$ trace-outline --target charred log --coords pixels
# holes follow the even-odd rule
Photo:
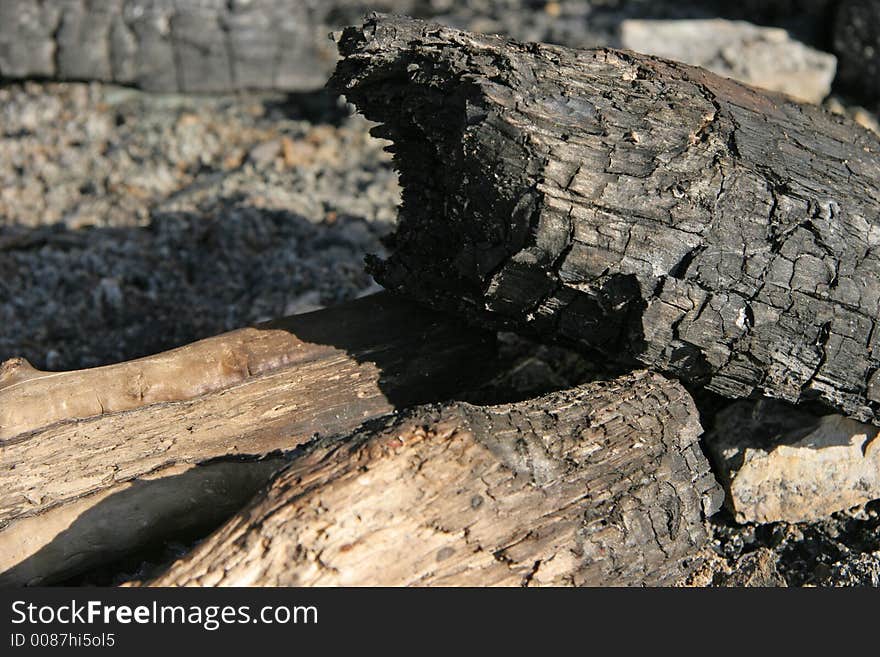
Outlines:
[[[801,105],[682,64],[611,49],[578,51],[480,36],[412,20],[372,16],[363,27],[346,30],[339,43],[342,58],[331,84],[380,125],[374,133],[391,140],[404,192],[394,253],[386,262],[372,261],[371,268],[383,285],[477,322],[561,340],[614,359],[625,358],[733,398],[760,393],[794,402],[816,399],[859,420],[880,421],[880,331],[875,331],[880,300],[880,141],[860,126],[815,107]]]

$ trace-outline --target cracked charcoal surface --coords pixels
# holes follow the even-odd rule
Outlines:
[[[880,143],[871,132],[818,108],[798,105],[686,66],[613,50],[576,51],[478,36],[416,21],[376,17],[360,29],[347,29],[339,45],[343,56],[332,83],[370,119],[383,123],[374,133],[392,140],[404,196],[394,254],[384,262],[373,260],[372,270],[383,285],[484,322],[557,338],[613,358],[626,353],[636,361],[732,398],[761,393],[793,402],[817,400],[860,420],[880,421],[880,334],[874,331],[880,300],[880,226]]]

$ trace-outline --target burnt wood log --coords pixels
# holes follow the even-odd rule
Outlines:
[[[52,78],[72,80],[98,80],[138,86],[150,91],[213,92],[245,89],[310,90],[321,88],[335,63],[336,53],[327,35],[334,27],[359,20],[367,9],[408,12],[414,0],[259,0],[255,2],[232,2],[219,0],[5,0],[0,3],[0,78]]]
[[[494,354],[493,337],[384,293],[331,308],[228,333],[155,356],[111,366],[66,373],[39,373],[14,362],[0,382],[0,585],[49,583],[153,545],[209,531],[240,508],[288,459],[289,452],[314,437],[349,432],[367,420],[413,404],[449,399],[479,382],[490,372]]]
[[[839,5],[834,23],[834,50],[838,57],[838,80],[847,91],[864,102],[875,103],[880,102],[880,0],[843,0]]]
[[[479,36],[417,21],[373,15],[362,28],[346,29],[339,42],[342,59],[330,84],[379,125],[374,133],[391,140],[404,197],[392,257],[369,265],[381,284],[476,322],[553,338],[617,359],[624,358],[733,398],[760,393],[794,402],[816,399],[857,419],[880,423],[880,331],[876,331],[880,288],[880,141],[863,127],[814,107],[801,105],[685,65],[614,49],[580,51]]]
[[[311,442],[267,491],[150,584],[155,585],[480,585],[669,585],[688,573],[696,563],[695,554],[706,541],[703,518],[719,506],[719,489],[697,444],[701,429],[693,402],[681,385],[644,370],[609,382],[595,383],[510,405],[476,406],[463,403],[415,408],[392,419],[370,423],[345,439]]]

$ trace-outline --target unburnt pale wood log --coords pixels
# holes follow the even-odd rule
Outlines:
[[[379,126],[374,134],[391,139],[404,193],[394,253],[386,262],[372,261],[371,269],[383,285],[475,321],[559,339],[617,360],[621,356],[733,398],[760,393],[794,402],[815,398],[857,419],[877,422],[880,408],[880,332],[876,330],[880,290],[880,141],[863,127],[814,107],[799,105],[692,67],[628,52],[607,49],[579,51],[478,36],[413,20],[372,16],[362,28],[346,29],[339,42],[342,58],[331,84]]]
[[[463,403],[415,408],[392,419],[372,422],[343,440],[319,440],[304,447],[302,452],[255,501],[150,584],[155,585],[512,585],[653,585],[673,583],[692,568],[695,554],[707,539],[702,518],[719,506],[719,489],[697,444],[701,429],[693,402],[679,383],[642,371],[612,381],[596,383],[514,404],[482,407]]]
[[[38,373],[14,362],[0,386],[0,585],[49,583],[136,550],[193,532],[209,530],[243,505],[287,459],[289,452],[315,436],[349,432],[367,420],[413,404],[449,399],[490,374],[494,351],[492,337],[412,303],[383,293],[328,309],[236,331],[155,356],[117,365],[69,373]]]

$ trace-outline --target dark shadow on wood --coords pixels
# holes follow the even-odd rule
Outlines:
[[[90,555],[100,551],[103,564],[136,554],[148,554],[169,540],[186,543],[205,536],[243,506],[287,460],[279,455],[260,460],[220,460],[193,467],[178,475],[132,481],[125,489],[108,496],[96,505],[86,510],[51,542],[16,566],[0,574],[0,586],[14,586],[31,583],[46,584],[65,580],[96,565]],[[120,529],[123,525],[126,529],[126,542],[120,542]],[[46,579],[47,571],[53,574]]]

